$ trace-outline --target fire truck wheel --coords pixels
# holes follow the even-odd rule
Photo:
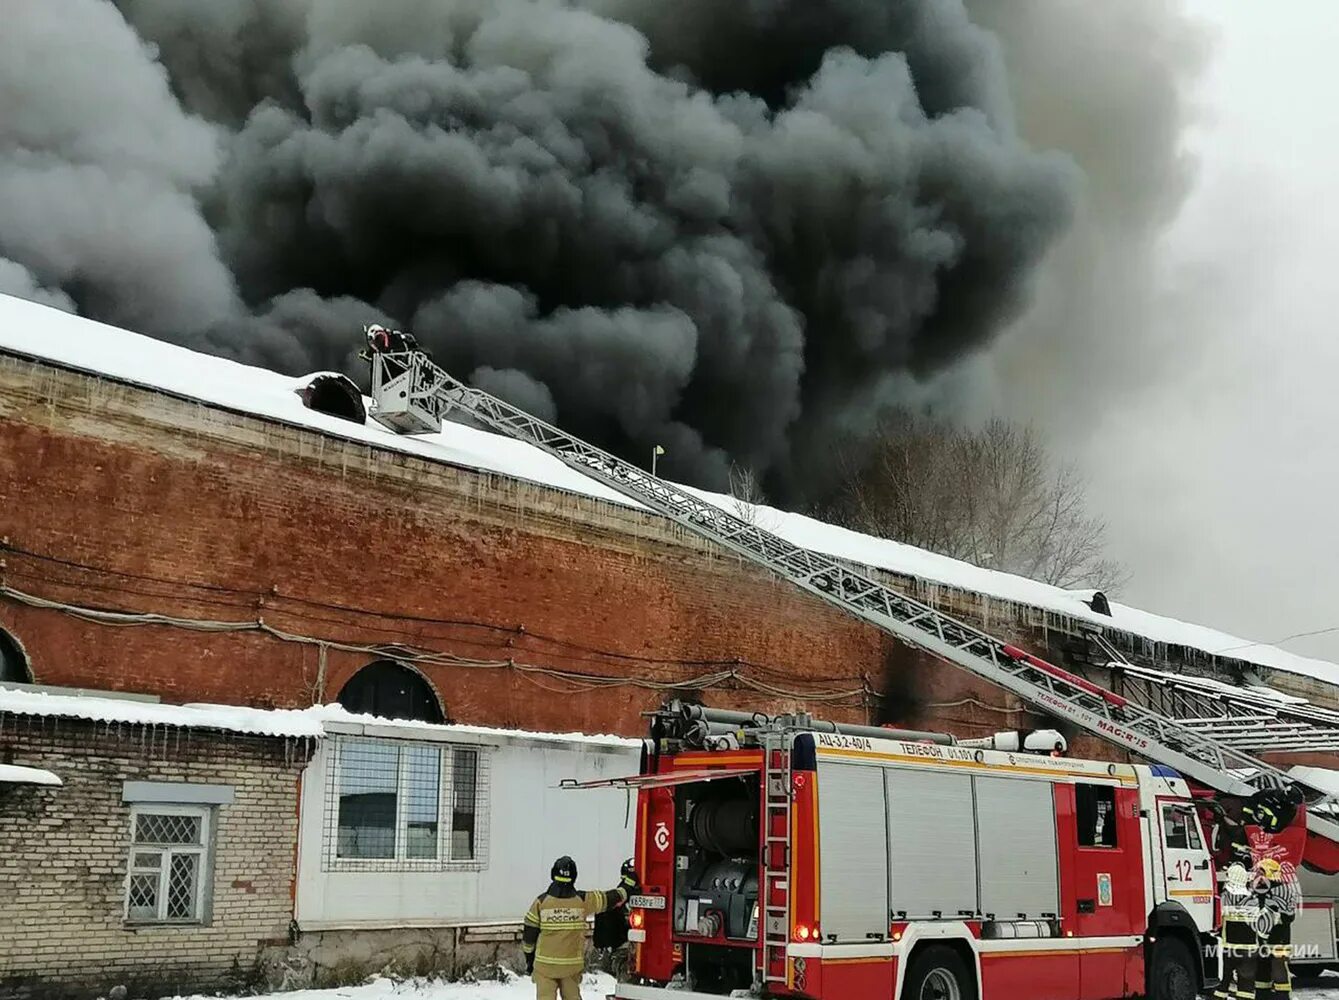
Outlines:
[[[974,979],[969,973],[961,956],[952,948],[941,945],[935,945],[918,952],[909,969],[902,994],[902,1000],[975,1000],[977,994]]]
[[[1197,978],[1193,953],[1183,940],[1173,936],[1161,936],[1155,944],[1149,969],[1149,1000],[1195,1000],[1197,993]]]

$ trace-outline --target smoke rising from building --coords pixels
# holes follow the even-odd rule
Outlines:
[[[1021,139],[999,41],[954,0],[752,0],[726,6],[698,0],[668,6],[637,0],[405,0],[401,2],[217,0],[204,7],[163,0],[72,0],[57,11],[40,0],[16,0],[0,45],[0,287],[177,342],[291,372],[353,367],[357,327],[372,320],[410,327],[446,366],[587,436],[636,456],[664,443],[668,474],[721,487],[731,461],[750,466],[784,494],[803,495],[817,457],[868,432],[882,408],[914,397],[927,381],[988,344],[1025,310],[1039,266],[1068,226],[1083,189],[1081,173],[1065,154],[1036,149]]]

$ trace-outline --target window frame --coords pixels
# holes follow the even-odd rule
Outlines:
[[[485,776],[486,747],[469,743],[425,741],[343,735],[332,738],[324,795],[325,831],[324,868],[328,871],[364,872],[466,871],[487,869],[489,833],[485,821],[489,792]],[[345,748],[369,745],[390,746],[397,749],[394,822],[394,849],[389,857],[351,857],[340,855],[340,806]],[[412,857],[408,855],[412,751],[433,750],[437,760],[436,821],[436,857]],[[456,756],[462,752],[470,753],[474,758],[472,830],[473,850],[470,857],[455,858]]]
[[[212,885],[214,853],[214,808],[208,805],[177,803],[132,803],[130,810],[126,874],[123,887],[123,920],[125,924],[141,927],[207,925],[210,919],[208,887]],[[200,819],[199,844],[159,845],[141,843],[136,840],[139,817],[145,815],[176,816],[190,816]],[[166,911],[170,895],[170,886],[173,857],[189,855],[197,857],[191,917],[168,917]],[[156,914],[153,918],[131,914],[131,886],[135,876],[154,874],[152,868],[136,865],[136,855],[155,851],[160,856],[157,869]]]
[[[1200,835],[1198,819],[1193,807],[1189,803],[1161,801],[1160,824],[1163,836],[1163,847],[1169,850],[1204,851],[1204,843]],[[1172,826],[1178,816],[1180,820],[1179,826],[1185,834],[1185,844],[1177,846],[1171,843]]]
[[[1082,850],[1093,850],[1112,851],[1121,849],[1120,837],[1117,824],[1118,806],[1115,786],[1091,781],[1076,781],[1075,786],[1075,814],[1077,847]],[[1086,843],[1083,810],[1080,798],[1086,788],[1092,791],[1093,820],[1102,811],[1098,809],[1099,803],[1109,801],[1111,806],[1107,820],[1104,824],[1104,831],[1110,830],[1110,843],[1096,843]]]

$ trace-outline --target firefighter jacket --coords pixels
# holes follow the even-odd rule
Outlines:
[[[587,918],[623,904],[628,899],[628,890],[622,887],[607,891],[579,891],[569,885],[554,883],[547,892],[536,899],[525,916],[522,948],[529,960],[532,955],[534,974],[553,979],[561,979],[579,974],[584,970]]]

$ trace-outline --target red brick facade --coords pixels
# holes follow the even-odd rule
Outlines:
[[[149,692],[170,700],[293,706],[333,700],[352,673],[378,656],[338,646],[404,645],[480,664],[419,664],[454,721],[532,728],[640,733],[639,713],[661,700],[663,692],[630,685],[593,687],[602,678],[676,683],[726,671],[773,689],[824,692],[870,689],[893,697],[858,696],[807,708],[832,718],[943,727],[968,735],[1030,723],[1006,694],[919,654],[686,534],[662,519],[594,500],[197,404],[89,375],[0,355],[0,510],[4,586],[45,599],[112,612],[150,613],[193,621],[260,622],[272,630],[204,631],[171,624],[113,625],[0,597],[0,623],[22,643],[38,683]],[[799,700],[744,690],[731,680],[703,691],[708,704],[767,708],[796,707]],[[583,674],[576,681],[527,668]]]

